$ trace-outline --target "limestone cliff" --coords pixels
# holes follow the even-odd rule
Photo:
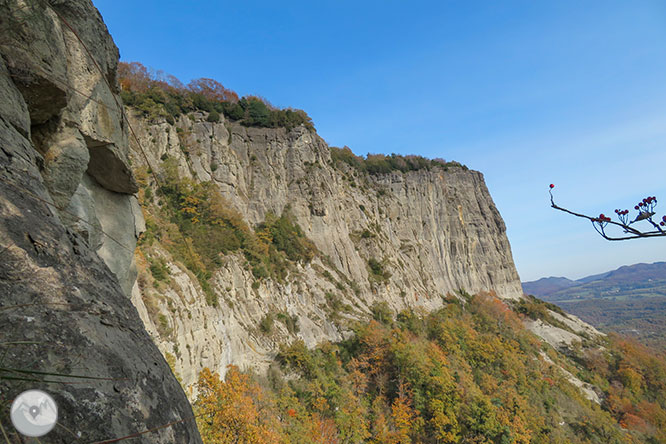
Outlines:
[[[169,123],[120,106],[117,70],[118,53],[97,11],[88,0],[53,0],[31,4],[15,0],[0,2],[0,214],[0,291],[3,295],[0,319],[3,343],[29,340],[35,344],[12,344],[6,358],[13,368],[114,379],[47,385],[60,405],[63,428],[49,434],[50,442],[72,442],[69,430],[86,442],[125,435],[191,417],[191,409],[168,364],[193,399],[197,373],[205,366],[224,374],[229,363],[262,371],[271,363],[281,345],[300,339],[309,346],[350,336],[354,323],[367,321],[372,312],[437,309],[449,293],[493,291],[506,300],[518,301],[522,293],[503,223],[479,172],[446,162],[426,169],[369,174],[335,159],[326,143],[305,124],[289,129],[247,127],[226,118],[216,122],[207,113],[190,112]],[[207,273],[202,273],[200,252],[192,251],[192,240],[177,228],[178,217],[195,214],[202,195],[168,197],[174,176],[188,189],[207,183],[209,204],[232,216],[231,227],[268,250],[267,221],[278,219],[308,247],[306,260],[285,257],[283,250],[274,258],[280,272],[266,272],[252,263],[254,252],[242,251],[232,242],[208,257]],[[560,327],[528,321],[528,326],[556,347],[596,332],[574,319],[552,315]],[[142,436],[142,442],[201,442],[193,421],[184,421]],[[0,394],[7,400],[26,387],[0,375]],[[211,230],[211,245],[218,245],[226,234]],[[199,221],[192,216],[187,222],[196,229]]]
[[[135,196],[137,186],[128,161],[128,128],[119,103],[116,75],[118,52],[97,10],[89,0],[53,0],[42,2],[0,1],[0,336],[3,371],[0,375],[0,395],[3,405],[0,420],[11,435],[5,404],[26,388],[40,388],[52,394],[60,407],[59,424],[48,436],[49,443],[89,442],[123,436],[184,419],[186,420],[141,436],[141,442],[201,443],[186,397],[157,348],[153,344],[128,297],[137,275],[132,256],[143,221]],[[34,372],[45,372],[71,376],[43,376]],[[97,379],[80,379],[78,375]]]
[[[300,126],[288,131],[283,128],[248,128],[232,121],[208,122],[204,112],[182,116],[172,125],[163,120],[151,121],[135,110],[127,109],[141,145],[132,144],[132,163],[137,170],[150,168],[157,176],[148,175],[143,185],[156,200],[151,205],[144,200],[145,211],[149,214],[164,205],[155,183],[167,163],[175,165],[181,177],[215,184],[219,194],[252,226],[262,223],[269,213],[280,215],[287,207],[307,237],[316,245],[318,253],[310,263],[299,262],[284,281],[255,278],[242,254],[228,254],[209,282],[221,303],[219,307],[210,306],[196,278],[158,242],[140,250],[140,286],[135,287],[132,300],[162,350],[172,356],[175,369],[186,386],[192,385],[200,368],[209,367],[224,374],[227,364],[263,369],[271,361],[280,344],[300,338],[310,347],[320,342],[340,340],[349,333],[350,321],[367,319],[373,305],[384,301],[395,313],[407,308],[434,309],[442,305],[442,297],[462,289],[468,292],[493,291],[505,299],[520,299],[522,292],[502,220],[479,173],[456,165],[414,171],[375,175],[366,174],[331,158],[331,150],[315,132]],[[164,259],[170,275],[166,285],[150,286],[153,281],[147,264]],[[378,278],[369,265],[372,261],[381,264],[383,275]],[[271,315],[277,320],[271,330],[264,324]]]

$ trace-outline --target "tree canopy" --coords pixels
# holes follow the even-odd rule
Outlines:
[[[223,115],[230,120],[239,121],[242,125],[273,128],[282,127],[290,130],[300,125],[314,129],[312,121],[305,111],[291,108],[279,109],[270,104],[266,99],[251,94],[240,99],[237,93],[225,87],[215,79],[203,78],[195,79],[185,85],[177,78],[160,71],[150,70],[140,63],[136,62],[127,63],[121,62],[118,68],[118,75],[123,103],[140,111],[150,119],[165,119],[172,124],[179,115],[195,111],[201,111],[209,113],[207,120],[213,122],[219,121],[219,116]]]

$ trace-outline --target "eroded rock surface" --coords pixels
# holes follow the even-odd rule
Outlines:
[[[228,363],[263,372],[282,344],[301,338],[309,347],[325,341],[337,341],[350,334],[349,325],[354,321],[367,319],[374,303],[385,302],[395,313],[407,308],[434,310],[442,305],[442,296],[462,290],[469,292],[494,291],[503,299],[521,298],[522,292],[502,220],[479,173],[456,166],[374,176],[358,172],[344,164],[334,165],[328,145],[313,131],[300,126],[289,131],[283,128],[248,128],[231,121],[207,122],[205,112],[179,117],[174,124],[149,120],[130,108],[128,114],[149,162],[133,143],[132,164],[145,172],[149,167],[159,175],[167,159],[182,177],[198,182],[213,181],[222,197],[253,227],[264,221],[268,212],[279,215],[288,207],[299,225],[320,252],[311,263],[298,265],[283,283],[272,279],[255,280],[242,255],[228,254],[210,281],[220,303],[218,308],[209,306],[197,280],[157,242],[149,248],[150,260],[165,260],[171,277],[153,289],[147,259],[140,256],[139,264],[144,276],[132,297],[161,350],[173,356],[176,370],[186,387],[192,385],[202,367],[210,367],[224,375]],[[280,313],[296,319],[297,331],[277,319],[271,332],[262,331],[261,322]],[[374,281],[368,265],[371,258],[381,262],[389,277]],[[151,188],[156,202],[161,199],[151,174],[147,174],[145,187]]]
[[[189,403],[158,349],[154,345],[129,297],[134,284],[133,253],[143,221],[133,194],[138,189],[128,162],[127,126],[117,101],[116,67],[119,54],[96,9],[89,0],[53,0],[46,2],[0,1],[0,332],[4,368],[103,378],[94,380],[71,377],[45,377],[53,382],[12,381],[4,376],[26,376],[26,372],[0,375],[0,396],[4,406],[25,388],[40,388],[52,394],[59,406],[59,424],[43,442],[55,443],[88,442],[120,437],[180,420],[184,421],[141,436],[136,442],[157,443],[201,443]],[[3,407],[0,422],[14,435]]]

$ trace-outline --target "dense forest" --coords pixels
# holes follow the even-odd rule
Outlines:
[[[310,351],[300,341],[283,347],[267,377],[255,377],[230,366],[224,382],[205,368],[199,379],[199,397],[195,405],[199,428],[206,443],[495,443],[666,443],[666,361],[636,342],[616,336],[590,340],[572,349],[566,358],[524,329],[520,314],[491,294],[447,296],[444,308],[430,314],[406,311],[395,316],[384,306],[374,307],[374,321],[355,326],[355,336],[343,342],[324,344]],[[600,405],[587,399],[569,380],[566,371],[597,387],[602,400]]]

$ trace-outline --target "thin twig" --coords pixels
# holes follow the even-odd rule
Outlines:
[[[622,237],[612,237],[606,234],[604,227],[598,218],[575,212],[559,206],[554,202],[554,198],[551,190],[550,192],[551,207],[555,209],[572,215],[578,217],[586,219],[591,221],[596,231],[605,239],[611,241],[617,241],[662,236],[666,235],[666,232],[662,231],[657,225],[658,231],[653,231],[643,232],[628,225],[610,220],[603,221],[603,224],[612,224],[620,227],[627,233],[631,233],[634,235]]]

